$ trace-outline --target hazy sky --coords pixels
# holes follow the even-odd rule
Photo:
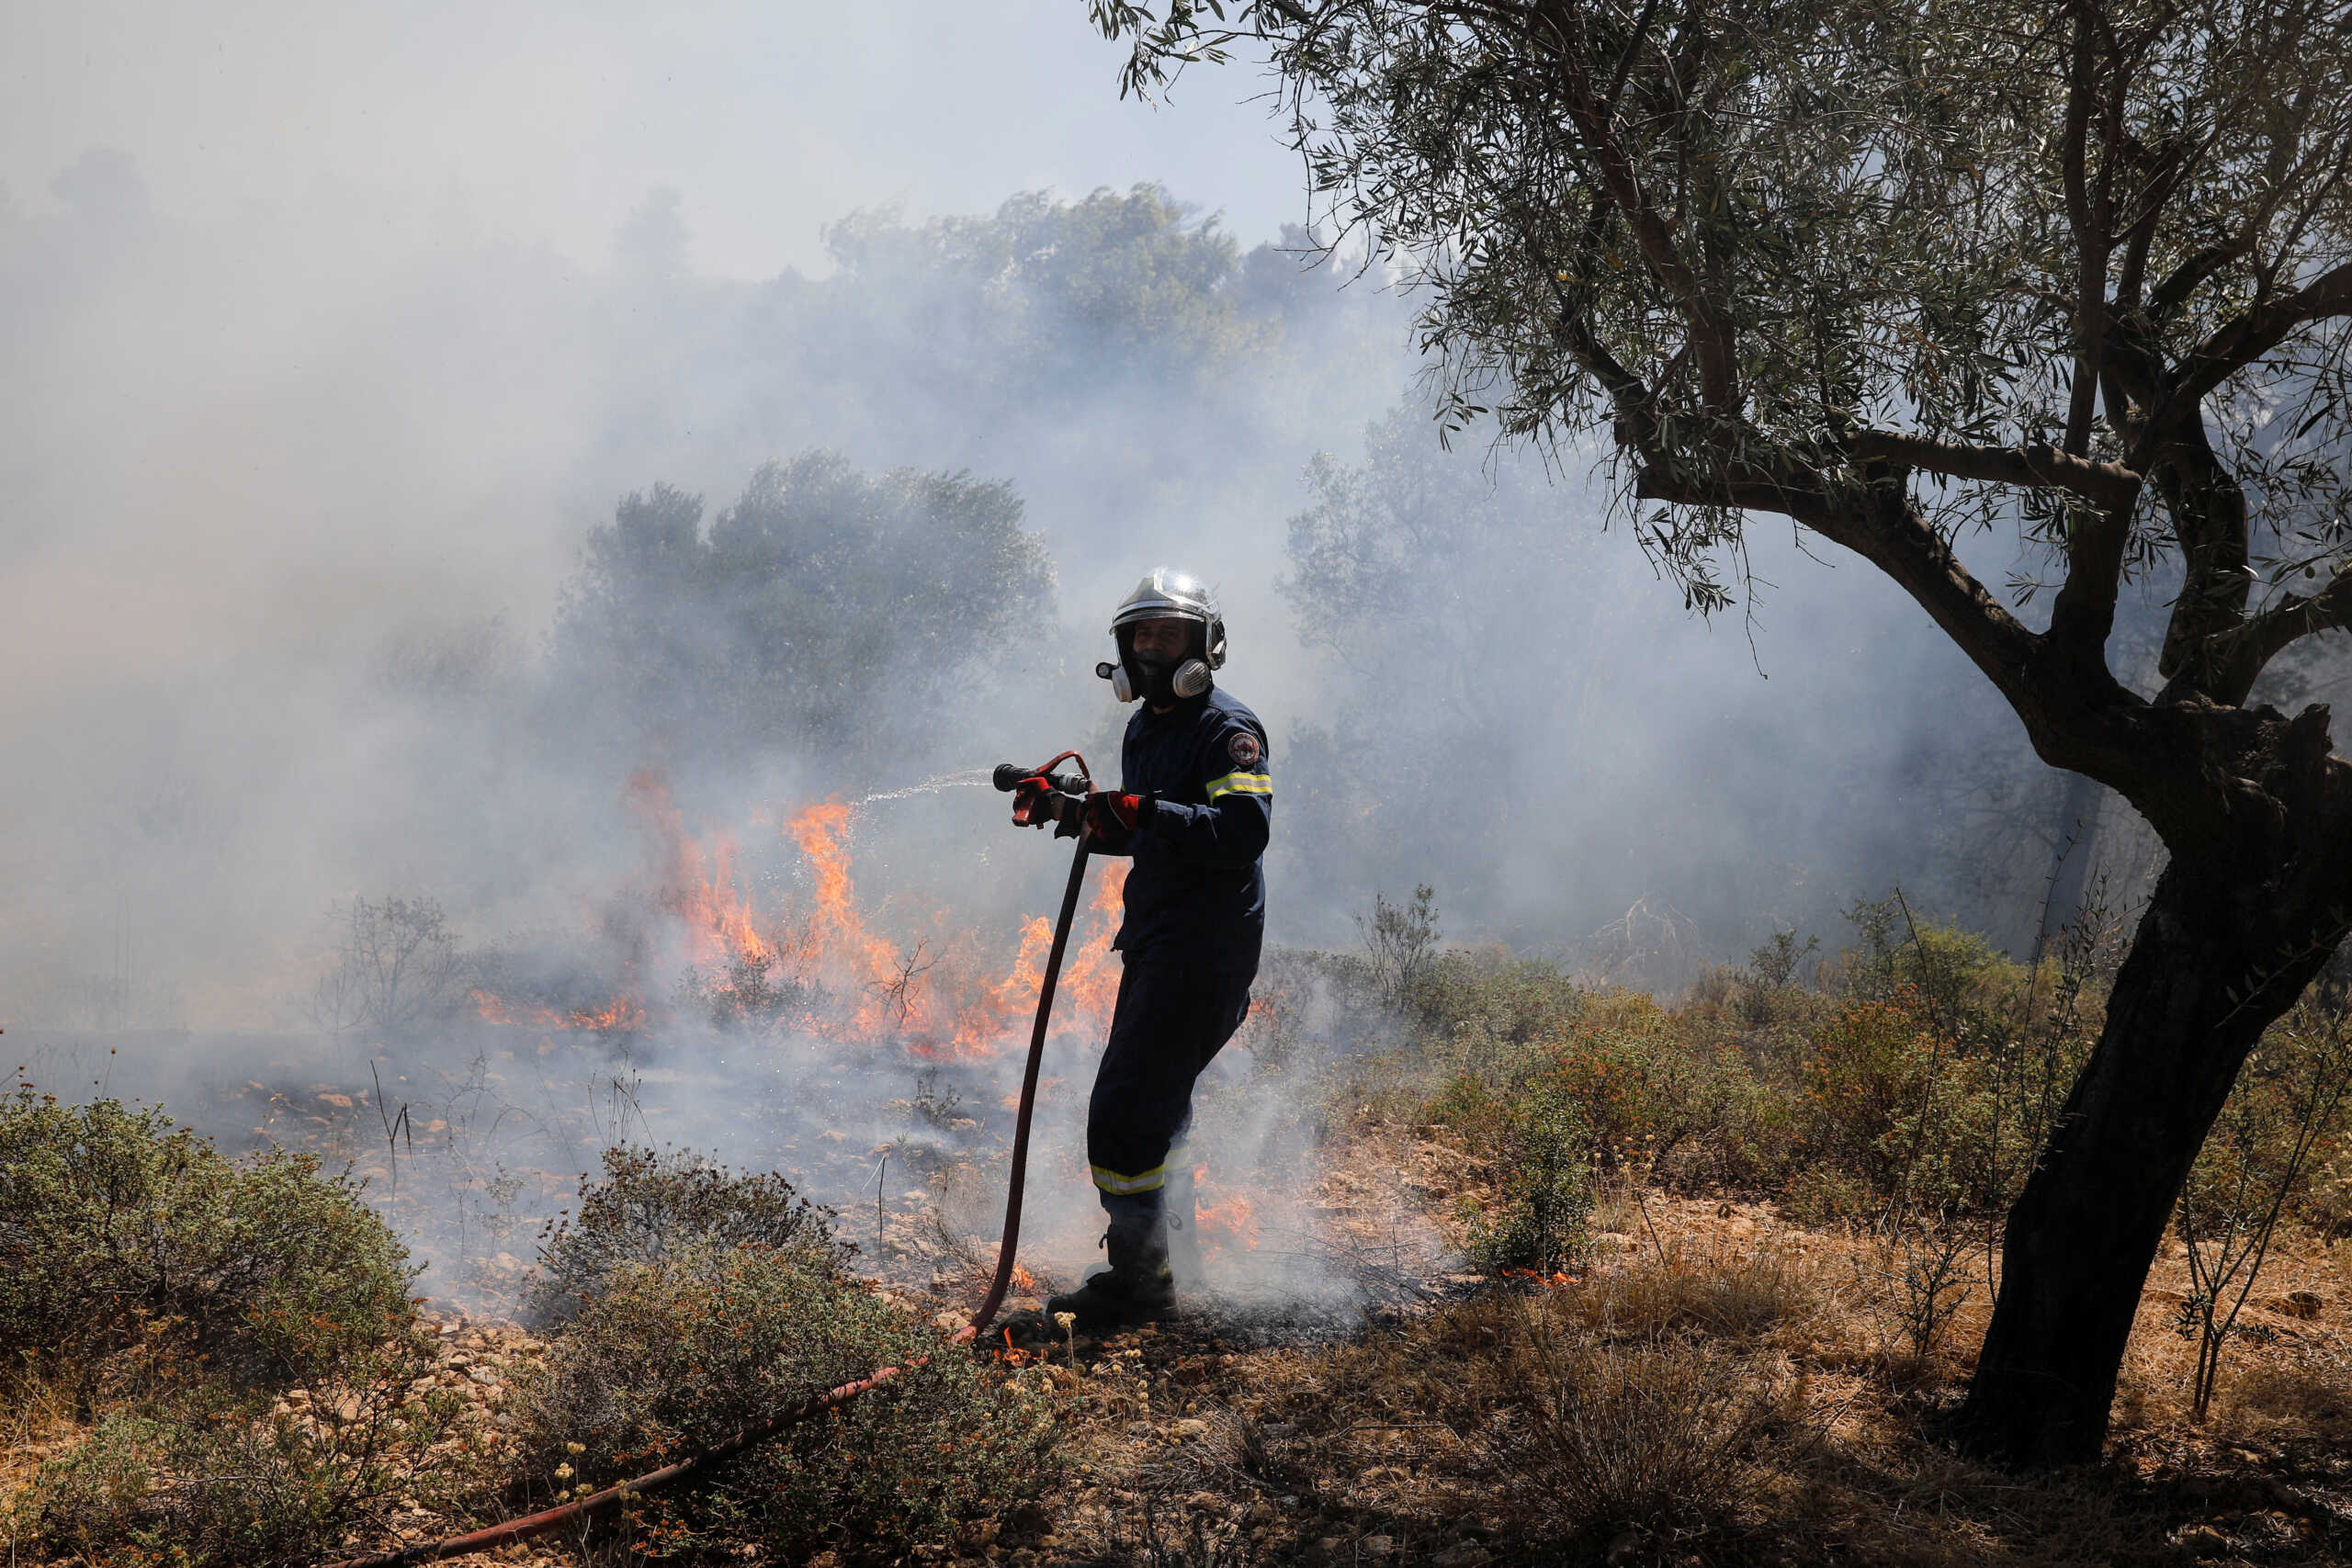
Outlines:
[[[822,268],[820,228],[852,209],[899,200],[913,217],[990,209],[1012,191],[1050,186],[1072,194],[1148,176],[1221,209],[1243,239],[1266,238],[1304,212],[1298,165],[1274,144],[1257,74],[1242,70],[1198,73],[1168,108],[1117,99],[1117,51],[1091,31],[1080,0],[1005,0],[987,6],[925,0],[666,4],[304,4],[277,0],[201,6],[172,0],[17,0],[0,10],[0,178],[20,207],[47,202],[49,180],[89,146],[114,146],[130,154],[164,209],[193,220],[220,219],[330,186],[355,187],[395,206],[458,207],[492,236],[602,260],[616,225],[652,186],[682,192],[697,271],[741,277]]]

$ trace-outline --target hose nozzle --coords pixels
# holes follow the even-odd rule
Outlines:
[[[1083,759],[1074,752],[1066,751],[1034,768],[1008,762],[997,764],[991,775],[994,787],[1001,792],[1010,793],[1031,782],[1042,782],[1046,787],[1065,795],[1084,795],[1091,790],[1091,777]],[[1076,765],[1069,773],[1056,773],[1051,770],[1064,761],[1073,761]]]

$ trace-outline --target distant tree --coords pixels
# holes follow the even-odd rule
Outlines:
[[[2114,988],[2103,1033],[2008,1220],[2001,1288],[1961,1425],[1975,1452],[2030,1465],[2097,1459],[2140,1291],[2188,1173],[2250,1049],[2320,970],[2352,924],[2352,766],[2334,754],[2324,705],[2289,716],[2249,696],[2267,664],[2302,639],[2352,625],[2346,460],[2352,422],[2352,6],[2344,0],[1996,0],[1893,7],[1854,0],[1248,0],[1155,8],[1089,0],[1097,26],[1133,45],[1125,85],[1145,91],[1243,42],[1270,57],[1314,188],[1340,220],[1407,265],[1425,291],[1419,336],[1442,363],[1453,413],[1536,442],[1608,431],[1634,526],[1697,607],[1721,607],[1739,587],[1747,518],[1777,513],[1874,566],[1917,604],[2009,704],[2041,758],[2114,789],[2148,820],[2170,853]],[[2164,563],[2179,575],[2151,693],[2119,680],[2109,652],[2120,585]],[[2030,561],[2003,604],[1961,558],[1962,535],[2000,528]]]
[[[813,453],[758,469],[739,500],[705,528],[702,500],[662,483],[621,501],[613,524],[594,530],[559,613],[556,638],[564,697],[690,754],[739,757],[789,744],[839,761],[880,759],[922,745],[970,667],[1015,641],[1046,607],[1052,575],[1039,538],[1022,527],[1022,504],[1009,484],[903,469],[869,479],[833,454]]]
[[[336,914],[339,928],[334,963],[315,986],[311,1008],[315,1023],[338,1036],[356,1029],[394,1036],[443,1020],[461,998],[469,964],[438,901],[430,897],[390,896],[378,901],[356,897]]]
[[[1291,786],[1320,785],[1335,796],[1294,819],[1294,831],[1343,835],[1302,871],[1330,875],[1332,896],[1353,898],[1366,881],[1442,863],[1461,885],[1481,884],[1480,863],[1508,851],[1509,788],[1463,788],[1465,758],[1487,778],[1515,778],[1532,749],[1548,758],[1559,732],[1589,728],[1618,615],[1593,541],[1564,536],[1554,520],[1538,464],[1512,460],[1484,467],[1471,454],[1442,452],[1429,436],[1427,408],[1407,404],[1366,430],[1363,462],[1350,465],[1318,454],[1306,470],[1310,504],[1289,519],[1282,592],[1291,606],[1302,643],[1331,656],[1338,675],[1316,705],[1317,728],[1337,753],[1329,768],[1313,744],[1291,756]],[[1393,864],[1366,864],[1363,843],[1396,844],[1405,858]],[[1554,666],[1581,671],[1572,682],[1553,678]]]
[[[673,283],[687,275],[688,231],[683,216],[681,193],[673,186],[658,186],[652,188],[616,232],[614,248],[616,269],[623,280],[641,287]]]
[[[1239,308],[1231,287],[1242,258],[1233,240],[1151,184],[1121,194],[1102,188],[1072,203],[1041,191],[1016,195],[989,215],[944,217],[910,228],[891,210],[859,212],[827,230],[827,249],[840,269],[839,301],[894,307],[909,297],[928,303],[912,324],[924,333],[925,364],[984,378],[993,394],[1064,405],[1106,381],[1140,374],[1160,378],[1227,366],[1252,344],[1260,332]],[[840,340],[870,352],[889,334],[872,322]]]

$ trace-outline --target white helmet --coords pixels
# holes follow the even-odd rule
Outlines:
[[[1110,628],[1118,644],[1118,661],[1097,664],[1097,674],[1111,681],[1119,701],[1127,702],[1147,694],[1185,699],[1206,692],[1213,683],[1213,671],[1222,667],[1227,651],[1225,624],[1213,590],[1193,575],[1161,566],[1150,571],[1119,604]],[[1194,649],[1170,671],[1157,671],[1139,662],[1133,652],[1131,628],[1143,621],[1179,618],[1201,627]]]

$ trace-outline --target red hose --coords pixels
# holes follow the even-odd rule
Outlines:
[[[1089,858],[1089,835],[1080,832],[1052,943],[1044,972],[1017,1112],[1015,1134],[1012,1153],[1005,1221],[994,1280],[970,1325],[975,1334],[989,1328],[1007,1292],[1015,1260],[1025,1179],[1025,1170],[1036,1086],[1056,988]],[[1077,761],[1081,775],[1086,772],[1082,757]]]
[[[789,1427],[842,1405],[900,1375],[901,1369],[894,1365],[808,1400],[678,1461],[558,1506],[461,1535],[327,1564],[324,1568],[401,1568],[501,1546],[547,1534],[608,1511],[628,1497],[670,1484],[773,1438]],[[951,1338],[951,1348],[969,1343],[992,1322],[1007,1291],[1013,1268],[1024,1189],[1027,1151],[1043,1050],[1057,984],[1089,857],[1088,838],[1080,832],[1042,982],[1017,1113],[1005,1222],[995,1278],[972,1322]],[[1075,757],[1080,774],[1091,782],[1082,757],[1069,751],[1054,761]],[[927,1365],[928,1356],[908,1361],[909,1370]]]
[[[336,1562],[327,1568],[399,1568],[504,1545],[544,1534],[606,1511],[628,1496],[669,1483],[763,1442],[791,1426],[843,1404],[900,1375],[899,1367],[886,1367],[865,1379],[846,1383],[739,1432],[720,1443],[681,1461],[560,1506],[469,1533]],[[924,1357],[908,1364],[919,1367],[929,1359]]]

